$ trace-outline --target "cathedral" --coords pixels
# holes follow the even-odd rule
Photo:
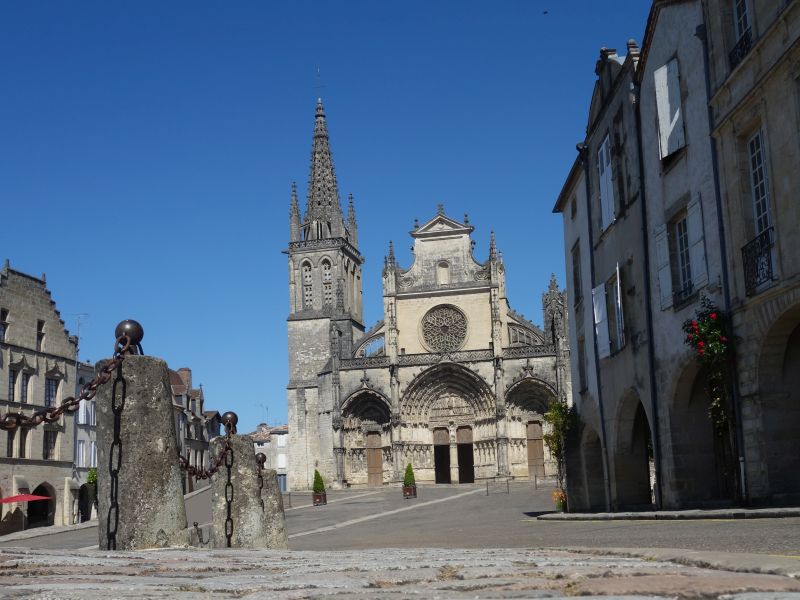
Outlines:
[[[542,440],[547,427],[542,418],[551,400],[571,398],[565,291],[559,290],[554,277],[542,297],[544,328],[539,328],[512,309],[507,298],[504,262],[492,233],[486,261],[476,260],[471,235],[474,229],[466,215],[461,221],[447,214],[441,204],[429,220],[413,227],[413,263],[405,269],[396,261],[390,241],[383,269],[383,319],[366,328],[363,317],[362,264],[353,198],[349,196],[346,218],[342,211],[322,100],[317,101],[306,209],[301,213],[295,184],[291,190],[288,259],[290,307],[288,322],[289,380],[287,390],[289,432],[289,489],[309,489],[317,468],[328,486],[377,486],[400,481],[407,464],[412,463],[418,483],[467,483],[499,477],[529,478],[554,474],[555,467]]]

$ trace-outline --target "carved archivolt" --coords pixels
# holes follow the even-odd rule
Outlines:
[[[454,306],[450,305],[439,305],[429,310],[422,318],[421,329],[424,342],[432,350],[438,352],[451,352],[457,350],[464,344],[467,334],[467,320],[463,312]]]

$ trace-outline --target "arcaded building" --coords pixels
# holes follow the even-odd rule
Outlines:
[[[413,263],[405,267],[398,264],[390,241],[383,269],[383,319],[368,328],[364,325],[361,281],[364,258],[359,251],[356,216],[351,195],[346,219],[341,208],[322,101],[318,101],[306,206],[301,215],[296,188],[292,188],[288,255],[290,306],[288,321],[289,371],[288,398],[289,428],[289,487],[296,490],[310,487],[316,468],[329,485],[379,485],[400,480],[406,464],[413,464],[418,482],[461,483],[506,476],[525,478],[552,474],[555,470],[543,443],[544,415],[551,400],[571,397],[565,297],[553,278],[543,297],[543,329],[513,311],[506,295],[506,270],[493,235],[484,261],[474,255],[469,218],[457,219],[447,214],[441,204],[429,220],[412,228]]]

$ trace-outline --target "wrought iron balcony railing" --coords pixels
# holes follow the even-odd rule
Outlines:
[[[692,281],[687,281],[681,288],[673,290],[673,303],[675,306],[679,306],[691,298],[695,291],[694,286]]]
[[[730,65],[731,71],[735,68],[752,48],[752,38],[751,29],[748,28],[739,39],[729,54]]]
[[[745,288],[747,296],[755,295],[760,291],[760,287],[773,280],[772,250],[774,243],[773,228],[769,227],[742,248],[742,254],[745,283]]]

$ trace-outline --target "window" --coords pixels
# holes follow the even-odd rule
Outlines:
[[[9,369],[8,392],[8,400],[13,402],[15,399],[15,394],[16,382],[18,375],[18,371],[14,369]]]
[[[603,358],[610,356],[610,344],[607,317],[606,290],[606,283],[602,283],[592,290],[593,311],[598,357]]]
[[[607,229],[614,220],[615,215],[614,210],[615,204],[613,188],[612,174],[611,141],[609,135],[606,135],[601,145],[597,155],[600,191],[601,219],[601,231]]]
[[[277,441],[277,446],[280,447],[286,447],[287,437],[286,435],[278,435],[277,437],[276,435]]]
[[[578,341],[578,364],[579,386],[579,391],[583,391],[587,388],[586,371],[585,339],[581,337]]]
[[[43,349],[45,333],[44,332],[45,321],[41,320],[37,320],[37,326],[36,351],[42,351]]]
[[[733,0],[734,6],[734,15],[737,41],[743,38],[744,36],[749,34],[750,30],[749,20],[746,0]]]
[[[303,301],[303,308],[312,308],[313,304],[313,279],[312,268],[309,262],[303,262],[302,267]]]
[[[91,426],[96,426],[96,401],[91,401],[87,403],[88,415],[89,416],[88,423]]]
[[[623,301],[621,279],[621,271],[618,263],[615,274],[606,282],[606,297],[608,304],[607,308],[609,341],[611,352],[617,352],[625,346],[624,328]]]
[[[95,441],[90,441],[90,446],[89,467],[97,467],[97,446]]]
[[[44,431],[43,450],[43,459],[48,460],[54,460],[56,457],[56,447],[58,431],[46,430]]]
[[[748,140],[748,148],[751,188],[753,203],[753,212],[756,236],[761,234],[771,226],[771,219],[769,203],[768,178],[765,156],[763,132],[760,130]]]
[[[78,412],[77,417],[77,424],[84,425],[88,423],[88,415],[87,417],[88,410],[87,408],[88,402],[84,400],[80,403]]]
[[[662,310],[675,305],[679,306],[707,283],[707,275],[702,208],[699,197],[689,202],[685,211],[681,211],[670,222],[655,231],[655,253],[657,277],[659,282],[661,306]]]
[[[19,455],[18,453],[19,458],[25,458],[26,456],[27,444],[27,440],[28,430],[23,428],[19,430]]]
[[[685,138],[684,127],[682,118],[680,85],[677,59],[672,59],[665,65],[655,70],[654,75],[654,80],[659,137],[660,158],[663,160],[685,146]]]
[[[85,440],[78,440],[77,442],[75,456],[75,467],[82,468],[86,466],[85,445]]]
[[[330,262],[326,260],[322,262],[323,286],[323,302],[327,307],[333,304],[332,296],[332,270]]]
[[[7,441],[6,456],[11,459],[14,455],[14,446],[16,435],[16,430],[7,430]]]
[[[576,242],[571,251],[572,261],[572,284],[574,306],[576,306],[582,301],[581,275],[580,248],[579,241]]]
[[[6,342],[6,334],[8,326],[8,309],[0,309],[0,342]]]
[[[285,469],[286,467],[287,462],[286,458],[286,454],[282,453],[278,455],[277,466],[277,468],[281,469]]]
[[[28,394],[30,378],[30,373],[23,373],[22,375],[20,391],[20,397],[19,401],[22,403],[28,403]]]
[[[441,286],[449,285],[450,281],[450,277],[449,264],[447,261],[440,261],[437,266],[437,284]]]
[[[509,328],[509,340],[512,345],[517,345],[532,346],[537,345],[538,341],[537,337],[527,328],[511,325]]]
[[[58,387],[58,380],[53,378],[48,377],[45,381],[45,394],[44,401],[46,407],[50,407],[55,406]]]

